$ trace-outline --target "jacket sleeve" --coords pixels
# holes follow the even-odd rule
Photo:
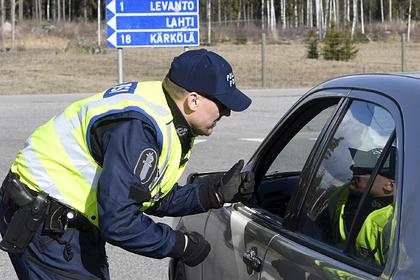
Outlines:
[[[159,153],[158,146],[155,139],[155,130],[147,121],[139,119],[131,119],[120,122],[116,125],[111,126],[101,134],[101,149],[103,153],[103,170],[98,182],[97,198],[98,202],[99,226],[101,233],[107,242],[134,253],[154,258],[173,257],[180,257],[184,249],[184,235],[165,224],[155,222],[150,218],[139,211],[140,203],[129,197],[130,189],[134,186],[141,189],[144,193],[149,193],[148,184],[143,184],[136,172],[136,166],[143,151],[152,149]]]
[[[157,202],[154,206],[146,211],[149,214],[161,217],[165,216],[169,216],[176,217],[206,212],[208,210],[201,202],[201,193],[199,189],[203,187],[203,183],[194,183],[182,186],[175,184],[171,191],[161,200]]]

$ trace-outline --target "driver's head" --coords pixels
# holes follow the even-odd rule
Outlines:
[[[354,163],[351,167],[353,174],[353,180],[350,189],[355,192],[363,193],[367,187],[370,176],[373,172],[373,171],[383,149],[374,149],[367,151],[358,150],[354,149],[350,149]],[[376,176],[369,194],[373,197],[393,196],[395,190],[395,159],[396,155],[395,151],[395,147],[392,146],[388,157]]]

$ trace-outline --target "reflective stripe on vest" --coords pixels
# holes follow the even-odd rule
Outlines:
[[[149,186],[152,197],[150,202],[143,204],[143,210],[167,194],[179,178],[186,165],[179,167],[182,149],[173,124],[171,114],[160,82],[147,82],[136,84],[132,83],[134,91],[130,93],[118,94],[103,98],[104,92],[72,104],[64,112],[37,129],[26,142],[24,147],[19,153],[16,160],[12,166],[12,171],[20,175],[23,182],[36,191],[43,190],[66,205],[72,206],[87,216],[91,222],[97,225],[97,209],[96,192],[98,181],[102,168],[96,163],[91,154],[90,141],[90,130],[95,121],[105,116],[127,111],[136,111],[142,113],[152,122],[156,129],[160,153],[158,168],[158,175]]]
[[[367,255],[364,251],[371,252],[374,259],[376,264],[380,265],[384,265],[382,262],[384,256],[382,254],[383,250],[382,245],[382,235],[383,229],[393,212],[393,208],[392,204],[379,209],[372,211],[366,218],[362,225],[358,234],[356,238],[355,244],[356,252],[361,256]],[[341,207],[339,223],[339,228],[340,236],[344,242],[347,238],[347,232],[345,228],[345,222],[343,218],[345,203]]]

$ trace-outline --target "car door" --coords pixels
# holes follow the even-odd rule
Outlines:
[[[226,205],[223,208],[211,211],[208,217],[205,230],[205,238],[213,245],[209,256],[202,264],[203,279],[259,279],[260,273],[264,268],[264,256],[269,245],[279,233],[275,229],[282,225],[284,214],[292,194],[298,186],[302,169],[318,139],[325,131],[336,112],[340,101],[349,90],[335,90],[332,96],[326,99],[326,92],[320,92],[304,98],[293,107],[279,123],[266,139],[244,170],[255,170],[258,190],[254,198],[245,205],[241,203]],[[270,169],[266,162],[275,162]],[[281,157],[277,157],[278,151],[284,151]],[[284,164],[286,158],[288,159],[288,164]],[[321,96],[325,98],[316,99]]]
[[[392,270],[390,261],[395,253],[395,229],[401,185],[398,179],[398,150],[402,150],[402,128],[398,108],[390,99],[372,92],[353,90],[349,95],[334,123],[325,134],[313,154],[312,159],[304,168],[298,190],[291,199],[292,203],[286,210],[284,223],[274,229],[278,233],[271,241],[265,255],[261,279],[375,279],[379,276],[388,279]],[[360,241],[365,223],[371,215],[385,208],[384,204],[392,210],[379,235],[372,234],[364,238],[371,239],[375,236],[379,240],[373,240],[379,249],[385,248],[381,245],[386,243],[386,250],[377,257],[378,250],[359,250]],[[395,192],[386,198],[372,195],[377,181],[390,166],[394,162],[394,172],[389,182],[394,184]],[[356,173],[356,167],[361,160],[364,168],[369,167],[371,173],[367,176],[365,189],[355,191],[356,184],[360,183],[360,174]],[[364,156],[367,152],[374,155],[369,160]]]

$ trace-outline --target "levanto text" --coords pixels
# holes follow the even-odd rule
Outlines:
[[[152,11],[165,12],[169,12],[192,11],[196,10],[196,8],[195,1],[151,1],[150,4],[150,10]]]

